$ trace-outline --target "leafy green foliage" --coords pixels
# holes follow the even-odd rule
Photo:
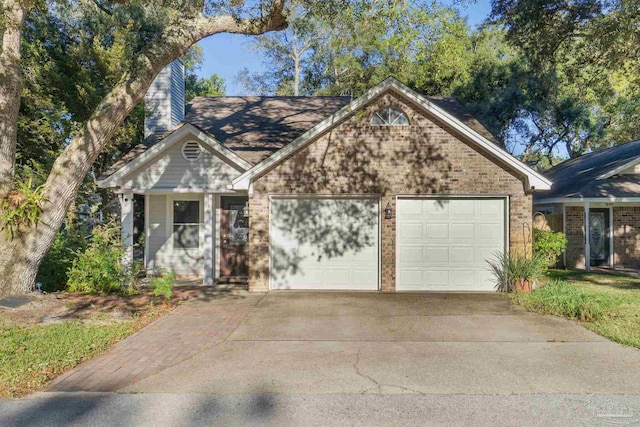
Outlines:
[[[516,297],[516,301],[524,306],[529,310],[541,313],[557,315],[582,321],[594,321],[603,319],[608,313],[608,309],[614,304],[615,298],[609,295],[601,294],[596,295],[587,293],[576,287],[564,281],[556,280],[548,283],[536,289],[528,295],[519,293]]]
[[[547,93],[535,98],[536,104],[529,130],[536,139],[530,137],[528,145],[547,157],[558,146],[562,146],[571,158],[588,151],[636,139],[640,132],[637,119],[640,113],[640,50],[630,47],[637,45],[638,37],[637,27],[639,6],[637,1],[567,0],[544,2],[533,0],[497,0],[492,3],[492,18],[506,29],[509,42],[518,48],[526,59],[531,73],[545,82]]]
[[[31,177],[26,182],[18,180],[16,182],[15,189],[10,191],[6,197],[0,200],[0,226],[4,231],[9,239],[13,239],[20,232],[22,228],[31,228],[36,226],[42,212],[42,205],[46,200],[44,193],[45,185],[34,186]]]
[[[499,252],[494,255],[494,259],[487,261],[496,280],[496,289],[500,292],[516,292],[518,282],[522,280],[533,283],[539,280],[543,275],[546,270],[546,264],[540,256],[536,255],[530,256],[516,252],[508,253]]]
[[[120,229],[115,223],[111,222],[95,228],[85,250],[77,254],[77,258],[73,261],[72,266],[68,273],[68,290],[72,292],[80,292],[104,294],[129,291],[133,277],[133,272],[123,264],[124,251],[120,236]]]
[[[546,260],[548,264],[555,262],[559,256],[563,254],[566,248],[567,240],[563,232],[555,232],[548,230],[544,230],[534,229],[534,236],[533,249],[534,253],[538,254]]]
[[[51,292],[65,289],[68,279],[68,273],[79,253],[83,253],[87,247],[87,238],[88,232],[85,228],[69,219],[68,219],[64,227],[58,232],[50,250],[45,257],[40,265],[38,272],[37,281],[41,282],[45,291]]]
[[[185,77],[185,102],[189,102],[194,98],[198,96],[211,97],[224,96],[226,88],[224,79],[217,74],[213,73],[209,78],[199,78],[194,74],[187,74]]]
[[[148,285],[153,289],[153,294],[156,296],[163,296],[166,300],[170,300],[172,295],[173,290],[173,286],[175,285],[177,275],[173,269],[169,272],[163,271],[159,277],[153,277]]]

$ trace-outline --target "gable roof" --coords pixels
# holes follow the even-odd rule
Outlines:
[[[101,177],[98,183],[99,187],[107,188],[120,186],[120,179],[123,178],[144,165],[187,135],[191,135],[199,139],[202,143],[234,165],[240,171],[245,171],[253,166],[244,160],[232,151],[225,147],[208,134],[188,123],[184,123],[172,131],[164,133],[162,138],[154,145],[147,147],[139,152],[131,151],[136,153],[131,160],[127,163],[118,168],[110,175]]]
[[[225,97],[196,97],[186,108],[184,123],[188,123],[204,132],[248,162],[254,165],[262,161],[352,101],[351,97],[324,97],[320,96],[288,97],[271,97],[241,96]],[[453,97],[428,97],[429,100],[489,140],[495,141],[492,134]],[[150,135],[106,171],[99,179],[104,180],[179,129],[180,126],[172,130]]]
[[[527,189],[545,190],[550,188],[551,182],[539,173],[517,159],[484,136],[480,129],[474,129],[478,125],[469,124],[469,116],[466,116],[468,123],[464,123],[465,117],[460,115],[460,109],[457,116],[444,109],[441,105],[452,105],[452,103],[439,102],[421,95],[406,86],[393,77],[389,77],[385,80],[322,121],[276,153],[255,166],[241,175],[233,181],[232,188],[238,190],[248,190],[252,180],[264,174],[281,162],[309,144],[317,137],[329,131],[348,118],[357,110],[388,90],[394,90],[412,102],[426,110],[450,127],[475,144],[490,156],[500,161],[522,175],[526,180]]]
[[[640,141],[635,141],[600,150],[563,162],[544,173],[553,183],[551,190],[537,198],[537,201],[562,198],[569,198],[636,197],[640,196],[640,175],[615,175],[618,173],[640,161]]]

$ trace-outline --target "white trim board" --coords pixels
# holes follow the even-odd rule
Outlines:
[[[191,135],[195,137],[210,149],[230,162],[234,165],[241,171],[245,171],[251,168],[252,165],[240,157],[231,150],[225,147],[213,137],[188,123],[184,123],[161,141],[151,147],[124,166],[105,179],[98,181],[98,186],[104,188],[112,188],[121,186],[121,180],[125,177],[146,164],[179,141],[187,135]]]
[[[624,171],[636,165],[640,164],[640,156],[628,162],[627,162],[620,166],[596,177],[596,180],[602,180],[607,179]]]
[[[534,200],[534,205],[538,205],[558,203],[562,203],[569,204],[574,203],[578,204],[591,203],[640,203],[640,197],[616,197],[612,196],[610,197],[597,197],[593,198],[575,197],[564,197],[552,198],[546,199]]]
[[[335,127],[373,99],[388,90],[393,89],[411,101],[429,112],[451,128],[478,145],[482,150],[523,175],[526,179],[527,190],[547,190],[551,188],[551,181],[529,167],[483,136],[437,106],[426,98],[406,86],[393,77],[389,77],[381,83],[369,90],[364,94],[318,124],[268,158],[259,163],[235,179],[232,184],[232,188],[238,190],[247,190],[252,180],[264,174],[299,150],[310,144],[314,139]]]

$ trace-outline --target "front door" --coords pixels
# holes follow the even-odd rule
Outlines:
[[[589,233],[590,255],[590,266],[600,266],[609,264],[609,244],[610,240],[609,229],[609,209],[589,209]]]
[[[248,266],[247,262],[248,254],[248,217],[245,217],[248,198],[241,196],[221,196],[220,247],[220,269],[222,278],[244,278],[248,277]]]

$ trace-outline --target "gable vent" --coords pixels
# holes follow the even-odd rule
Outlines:
[[[187,141],[182,147],[182,154],[185,159],[190,161],[194,161],[199,159],[202,151],[202,149],[199,143],[195,141]]]

